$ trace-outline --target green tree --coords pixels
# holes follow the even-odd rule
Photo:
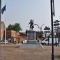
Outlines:
[[[10,25],[12,24],[8,25],[7,30],[14,30],[14,25]]]
[[[21,25],[18,23],[13,24],[15,25],[10,25],[12,24],[8,25],[7,30],[13,30],[17,32],[20,32],[18,31],[22,30]]]
[[[20,32],[18,31],[22,30],[21,25],[19,23],[15,23],[14,25],[14,29],[16,32]]]

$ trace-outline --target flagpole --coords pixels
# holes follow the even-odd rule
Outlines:
[[[0,1],[0,60],[1,60],[1,0]]]
[[[2,9],[2,15],[4,12],[5,11],[5,45],[6,43],[6,13],[5,9],[6,11],[6,3],[5,5]]]
[[[5,17],[5,45],[6,43],[6,15]]]
[[[5,12],[5,45],[6,43],[6,10]],[[5,3],[5,5],[6,5],[6,4]]]

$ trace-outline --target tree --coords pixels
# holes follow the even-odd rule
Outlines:
[[[7,30],[13,30],[17,32],[20,32],[18,31],[22,30],[21,25],[18,23],[13,24],[15,25],[10,25],[12,24],[8,25]]]
[[[15,23],[14,25],[14,29],[16,32],[20,32],[18,31],[22,30],[21,25],[19,23]]]
[[[14,25],[10,25],[12,24],[8,25],[7,30],[14,30]]]

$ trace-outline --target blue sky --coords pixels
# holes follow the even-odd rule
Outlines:
[[[26,29],[29,29],[28,25],[29,26],[28,24],[31,18],[32,19],[33,19],[35,24],[39,24],[37,25],[42,26],[43,24],[45,25],[41,28],[45,28],[43,27],[47,26],[51,27],[51,18],[50,14],[51,16],[50,11],[50,0],[2,0],[2,8],[6,3],[7,8],[6,6],[6,12],[4,12],[4,14],[2,16],[2,21],[4,21],[4,23],[6,19],[6,25],[7,27],[9,24],[13,24],[17,22],[18,24],[19,22],[24,32]],[[54,20],[58,19],[59,21],[60,19],[60,6],[59,8],[60,4],[60,0],[55,0],[55,15]],[[35,26],[34,30],[39,31],[38,27],[36,26]]]

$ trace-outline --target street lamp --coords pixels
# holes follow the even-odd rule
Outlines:
[[[33,24],[36,25],[37,25],[40,30],[41,31],[42,31],[42,27],[44,24],[43,25],[39,27],[39,25],[37,24]]]
[[[40,27],[40,31],[42,31],[42,27],[44,24]]]
[[[53,14],[55,16],[54,4],[54,0],[50,0],[51,6],[51,26],[52,32],[51,30],[52,38],[52,54],[51,57],[52,55],[52,60],[54,60],[54,46],[53,35]]]

